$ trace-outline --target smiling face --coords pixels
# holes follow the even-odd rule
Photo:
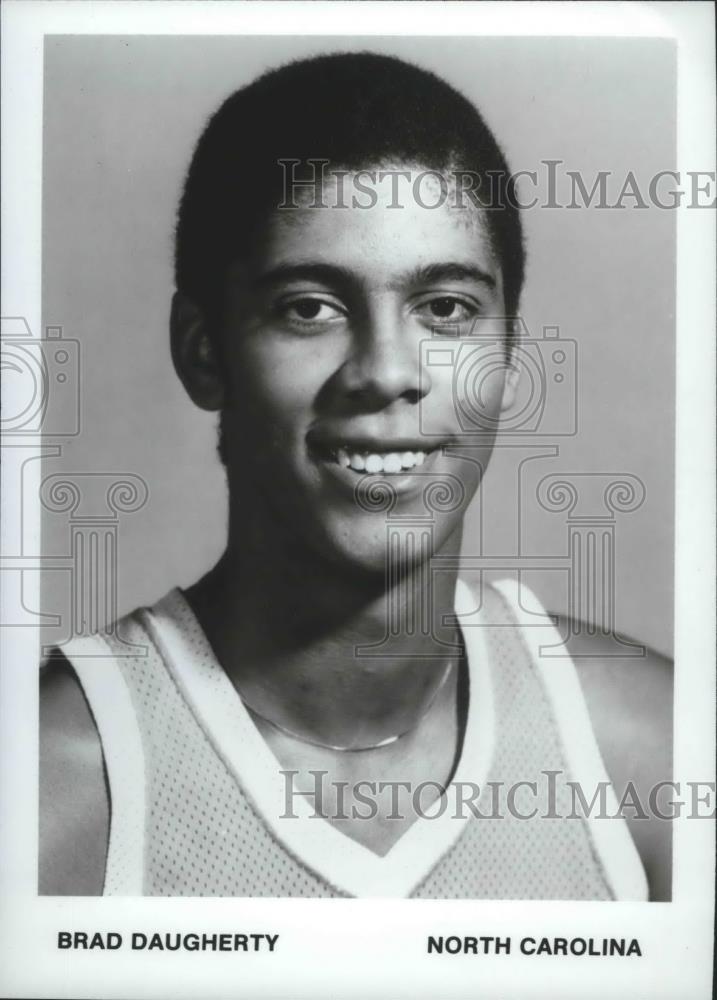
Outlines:
[[[505,358],[505,324],[501,273],[492,251],[488,232],[475,208],[423,207],[433,202],[425,189],[422,204],[405,197],[402,209],[390,208],[392,192],[377,186],[378,203],[372,208],[302,208],[273,212],[246,262],[234,264],[227,277],[224,322],[220,333],[223,377],[222,434],[233,512],[247,493],[259,502],[276,527],[330,559],[374,572],[385,570],[387,518],[432,524],[432,543],[415,559],[459,541],[463,516],[490,456],[498,414],[513,390]],[[468,405],[483,430],[468,440],[461,417]],[[390,515],[376,499],[377,489],[394,497]],[[182,376],[199,405],[220,405],[200,398],[185,370]],[[336,193],[327,180],[327,204],[336,205]],[[470,375],[456,382],[456,364]],[[471,387],[471,400],[462,397],[463,386]]]

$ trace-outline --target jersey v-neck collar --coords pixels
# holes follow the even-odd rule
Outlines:
[[[144,617],[172,677],[213,748],[251,802],[254,810],[284,848],[299,862],[337,890],[358,897],[404,897],[410,895],[454,845],[472,816],[466,807],[455,813],[456,795],[449,796],[443,813],[434,817],[435,803],[424,817],[420,815],[382,857],[340,831],[327,820],[317,816],[306,796],[294,796],[290,806],[292,815],[287,817],[287,789],[282,767],[261,734],[217,658],[183,594],[176,588]],[[468,586],[458,579],[453,607],[463,634],[468,670],[468,707],[461,755],[450,785],[454,787],[467,783],[483,787],[493,751],[493,705],[490,671],[483,634],[484,625]],[[185,623],[192,624],[191,642]]]

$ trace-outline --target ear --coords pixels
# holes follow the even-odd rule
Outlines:
[[[221,409],[225,398],[225,389],[222,374],[204,318],[198,307],[181,293],[176,292],[172,300],[170,324],[171,353],[175,369],[189,396],[196,405],[205,410],[214,411]]]
[[[506,370],[500,409],[503,412],[510,409],[515,404],[520,378],[520,374],[518,366],[514,362],[512,358],[509,358],[506,365]]]

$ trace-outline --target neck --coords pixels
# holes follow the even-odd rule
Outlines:
[[[257,714],[306,741],[348,749],[375,745],[413,729],[430,708],[450,666],[460,656],[460,638],[456,627],[442,622],[447,610],[453,610],[456,570],[432,571],[431,560],[406,569],[388,586],[386,572],[357,572],[355,568],[333,565],[277,532],[254,523],[251,531],[245,521],[240,547],[230,530],[230,545],[217,566],[186,594],[218,658],[243,699]],[[441,548],[440,555],[459,554],[460,527]]]

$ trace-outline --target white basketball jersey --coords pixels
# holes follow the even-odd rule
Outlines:
[[[574,666],[550,621],[531,593],[511,582],[483,588],[482,608],[465,583],[458,581],[455,606],[466,649],[469,691],[465,737],[442,814],[420,816],[386,854],[380,857],[314,814],[312,802],[297,797],[287,819],[285,775],[219,663],[182,593],[175,589],[154,607],[129,614],[109,635],[78,640],[65,651],[83,686],[100,735],[109,782],[111,817],[104,893],[113,895],[316,897],[376,896],[438,898],[646,900],[646,877],[624,819],[583,813],[576,805],[576,782],[589,802],[598,786],[604,788],[608,816],[618,807],[604,769]],[[478,787],[481,791],[472,808],[457,809],[452,789]]]

